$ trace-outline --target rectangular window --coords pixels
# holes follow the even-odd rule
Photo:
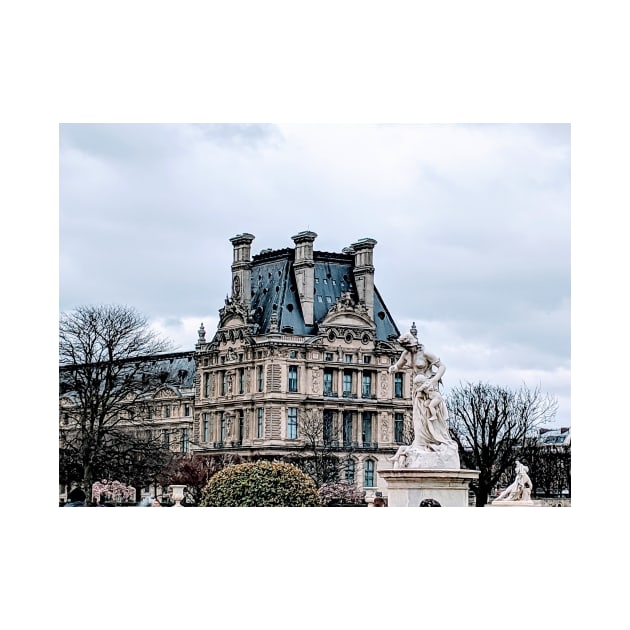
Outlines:
[[[210,395],[210,374],[206,372],[203,376],[203,393],[204,397],[209,397]]]
[[[163,447],[168,448],[170,444],[170,437],[169,430],[167,429],[163,429],[162,432],[162,437]]]
[[[238,413],[239,414],[238,433],[238,441],[241,443],[244,435],[244,412],[241,408]]]
[[[350,447],[352,442],[353,436],[353,412],[347,411],[343,411],[343,443],[345,447]]]
[[[372,443],[372,412],[362,412],[362,441],[364,445]]]
[[[170,418],[171,416],[171,407],[168,405],[167,404],[164,408],[164,417],[166,418]]]
[[[298,427],[297,412],[298,412],[297,408],[288,408],[287,425],[287,439],[296,439],[298,434]]]
[[[333,361],[333,354],[331,353],[325,353],[325,361]]]
[[[257,411],[257,438],[261,439],[263,437],[264,425],[264,421],[263,408],[258,408]]]
[[[208,442],[209,438],[209,414],[204,412],[203,417],[203,440],[204,442]]]
[[[288,388],[289,392],[298,392],[298,370],[297,366],[289,366],[288,371]]]
[[[227,380],[228,382],[227,376],[227,372],[222,370],[221,375],[221,396],[225,396],[227,392]]]
[[[374,487],[374,460],[366,460],[364,463],[364,487]]]
[[[185,417],[189,417],[190,415],[190,411],[191,409],[190,404],[185,404],[184,407],[184,415]]]
[[[239,369],[239,394],[243,394],[245,390],[245,370],[246,369],[243,368]]]
[[[345,462],[345,480],[349,483],[354,484],[355,480],[355,461],[349,458]]]
[[[394,396],[397,398],[403,398],[403,373],[396,373],[394,377]]]
[[[363,363],[366,364],[370,364],[371,362],[371,356],[366,355],[366,356],[363,357]]]
[[[344,363],[352,363],[353,357],[351,354],[344,354]]]
[[[182,452],[187,453],[189,450],[189,443],[188,428],[183,428],[182,431]]]
[[[362,398],[369,398],[372,393],[372,378],[370,373],[365,373],[364,371],[362,379]]]
[[[221,419],[220,432],[220,442],[223,443],[225,442],[226,434],[226,419],[225,415],[222,415]]]
[[[331,395],[333,392],[333,373],[331,369],[325,369],[323,377],[323,385],[324,395]]]
[[[258,392],[263,392],[264,386],[264,377],[263,366],[258,366],[257,369],[257,380]]]
[[[394,428],[394,439],[396,443],[401,444],[403,443],[403,438],[404,416],[402,413],[395,413]]]
[[[348,371],[344,371],[343,378],[343,393],[344,397],[349,397],[352,391],[352,373]]]
[[[323,413],[323,441],[325,445],[330,445],[333,439],[333,412],[329,410],[325,410]]]

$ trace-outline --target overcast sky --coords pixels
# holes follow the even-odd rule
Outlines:
[[[67,311],[84,304],[119,303],[135,307],[181,350],[193,349],[201,321],[211,337],[216,329],[218,311],[230,289],[232,249],[228,239],[244,230],[255,235],[252,252],[294,246],[290,236],[307,229],[317,232],[316,250],[338,252],[361,237],[375,238],[375,283],[402,333],[415,321],[421,341],[446,363],[445,386],[480,380],[511,387],[536,386],[558,398],[557,427],[570,425],[570,128],[569,124],[479,125],[243,125],[235,124],[127,125],[68,124],[60,126],[60,310]]]

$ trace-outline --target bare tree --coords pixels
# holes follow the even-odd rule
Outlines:
[[[335,442],[336,432],[332,418],[327,417],[321,409],[311,407],[300,410],[298,425],[298,437],[303,443],[303,449],[284,458],[288,462],[297,465],[313,479],[318,487],[324,484],[338,480],[346,461],[338,457],[338,446]]]
[[[153,438],[150,425],[142,411],[147,394],[155,389],[160,377],[151,366],[150,358],[169,349],[170,342],[161,338],[148,327],[147,319],[128,306],[107,305],[103,306],[83,306],[60,316],[59,352],[60,356],[60,392],[63,402],[60,413],[63,419],[60,429],[60,473],[72,470],[79,475],[83,487],[88,495],[93,481],[102,476],[116,474],[119,480],[140,483],[139,474],[143,466],[157,469],[166,464],[167,454]]]
[[[549,422],[556,415],[557,401],[552,397],[541,393],[540,388],[528,389],[525,385],[516,390],[479,382],[475,384],[461,384],[450,391],[447,402],[451,434],[458,444],[462,461],[465,467],[480,470],[479,480],[471,485],[476,497],[476,505],[480,507],[487,503],[489,493],[505,471],[512,467],[520,449],[526,445],[527,439],[536,433],[538,427]]]

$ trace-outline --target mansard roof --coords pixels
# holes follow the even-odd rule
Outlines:
[[[318,324],[326,317],[331,307],[340,299],[343,293],[349,294],[355,304],[359,302],[354,279],[354,258],[353,254],[313,251],[314,287],[314,301],[313,306],[314,324],[309,326],[305,322],[297,289],[294,270],[295,250],[291,248],[275,250],[266,250],[252,257],[251,274],[251,313],[259,335],[269,333],[272,316],[275,312],[279,332],[286,332],[298,335],[317,335]],[[374,289],[374,312],[370,314],[375,323],[376,339],[384,341],[397,338],[400,334],[378,290]]]
[[[135,364],[140,362],[139,370],[140,374],[145,373],[157,376],[161,384],[182,388],[190,388],[194,387],[195,367],[194,351],[185,351],[162,354],[133,357],[124,360],[123,363]],[[71,365],[60,365],[60,395],[70,391],[68,387],[71,382],[63,375],[81,366]]]

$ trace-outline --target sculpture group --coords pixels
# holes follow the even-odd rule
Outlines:
[[[410,445],[401,446],[390,460],[394,462],[394,468],[455,469],[459,469],[460,465],[457,444],[450,436],[448,426],[448,413],[446,404],[438,389],[446,368],[437,356],[427,351],[412,333],[407,333],[398,338],[399,344],[404,348],[397,362],[389,368],[390,373],[406,369],[410,370],[412,375],[412,394],[414,439]]]

